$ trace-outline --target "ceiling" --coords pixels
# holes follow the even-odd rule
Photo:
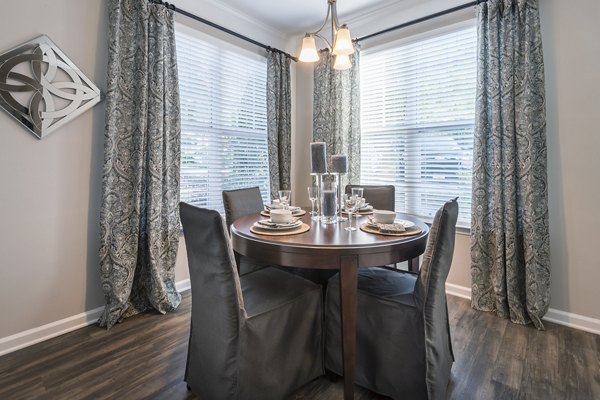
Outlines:
[[[240,0],[226,0],[227,6],[251,18],[285,33],[297,33],[318,29],[324,20],[327,10],[327,0]],[[354,19],[365,13],[407,1],[405,0],[337,0],[336,4],[340,25],[351,19]]]

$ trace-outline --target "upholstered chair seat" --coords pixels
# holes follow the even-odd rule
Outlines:
[[[180,210],[188,257],[192,296],[191,324],[185,380],[189,388],[198,398],[216,400],[242,399],[284,400],[292,391],[323,374],[322,345],[322,295],[320,286],[302,278],[271,267],[267,267],[238,276],[229,235],[222,217],[217,211],[204,209],[181,203]]]
[[[421,268],[418,275],[410,273],[379,268],[360,269],[358,275],[356,347],[356,383],[373,391],[397,399],[445,399],[452,364],[454,360],[452,349],[445,290],[445,283],[453,257],[455,229],[458,213],[458,206],[455,199],[446,203],[437,213],[431,228]],[[326,342],[325,367],[337,374],[342,374],[342,362],[340,330],[339,274],[330,279],[326,296]]]

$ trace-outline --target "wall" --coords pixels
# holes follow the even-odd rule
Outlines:
[[[596,38],[600,37],[600,3],[596,0],[581,0],[575,5],[557,0],[540,0],[540,9],[546,73],[547,125],[550,226],[551,256],[551,312],[547,315],[552,319],[584,325],[593,330],[600,331],[600,292],[595,288],[600,280],[600,262],[595,252],[596,229],[600,224],[600,214],[597,206],[600,202],[600,187],[599,183],[600,158],[596,155],[600,148],[600,132],[597,121],[598,107],[600,103],[600,54]],[[356,18],[350,26],[353,36],[359,36],[463,3],[454,1],[433,2],[427,1],[421,4],[402,2],[407,7],[404,12],[389,10],[383,15],[372,15]],[[469,235],[457,234],[454,258],[448,281],[459,294],[468,295],[470,287]],[[311,135],[311,124],[300,118],[311,118],[311,112],[300,109],[300,105],[311,107],[312,92],[296,91],[296,100],[299,108],[296,129],[309,137],[304,140],[296,140],[297,144],[307,145]],[[312,86],[312,73],[298,74],[297,88]],[[427,26],[434,28],[439,21],[433,21],[405,30],[401,34],[409,35]],[[462,19],[470,10],[447,18],[447,23]],[[308,168],[297,164],[298,171]],[[305,183],[295,191],[304,191]],[[379,37],[376,42],[384,41],[387,37]],[[565,316],[561,311],[578,315]],[[378,28],[374,29],[373,21],[377,21]],[[595,319],[590,322],[586,317]]]
[[[97,308],[104,303],[99,281],[97,252],[98,246],[98,226],[103,149],[104,107],[103,101],[42,140],[37,139],[4,111],[0,112],[0,318],[0,338]],[[48,35],[85,74],[105,92],[106,85],[107,41],[107,17],[103,2],[70,0],[22,0],[5,7],[0,20],[0,51],[8,50],[43,33]]]
[[[41,141],[37,139],[5,112],[0,113],[0,268],[0,355],[8,349],[41,339],[46,333],[52,335],[94,321],[104,303],[99,278],[98,256],[99,234],[98,228],[103,158],[104,101]],[[107,0],[22,0],[11,4],[0,16],[0,51],[8,50],[41,34],[47,34],[105,94],[106,87],[107,41]],[[270,45],[285,48],[284,35],[242,15],[237,14],[221,3],[211,0],[196,1],[180,0],[178,6]],[[254,46],[176,14],[176,20],[236,44],[258,51]],[[188,276],[185,246],[182,238],[176,268],[176,280],[184,286]]]
[[[559,311],[576,314],[574,323],[586,326],[596,330],[600,330],[600,293],[597,289],[597,284],[600,280],[600,262],[596,253],[597,228],[600,224],[600,214],[597,209],[600,202],[600,159],[597,155],[600,145],[600,132],[597,121],[598,107],[600,103],[600,53],[596,38],[600,37],[600,27],[597,22],[600,17],[600,3],[595,0],[580,0],[576,6],[560,0],[540,0],[540,13],[545,64],[548,162],[551,266],[551,308],[560,312],[550,311],[548,317],[562,321],[568,318]],[[469,237],[457,236],[454,261],[448,282],[461,286],[470,287],[469,254]],[[591,317],[597,321],[583,321],[577,316]]]
[[[99,281],[97,251],[103,149],[104,101],[40,142],[4,112],[0,113],[0,306],[0,343],[5,337],[95,309],[104,305]],[[595,39],[600,36],[600,4],[595,0],[581,0],[575,7],[559,0],[542,0],[540,4],[546,68],[552,274],[551,306],[556,309],[599,319],[600,296],[595,287],[600,278],[600,264],[594,252],[596,232],[600,219],[596,205],[600,203],[600,189],[598,183],[600,136],[595,119],[600,98],[600,55]],[[48,34],[75,63],[104,91],[106,87],[106,14],[104,1],[53,0],[21,0],[12,4],[0,17],[0,50],[7,50],[43,33]],[[293,127],[293,188],[302,204],[309,204],[305,192],[309,182],[307,149],[312,136],[312,70],[306,65],[294,66]],[[239,16],[223,13],[216,2],[206,0],[200,3],[197,13],[266,43],[294,53],[298,38],[286,38]],[[470,287],[468,236],[457,235],[456,251],[449,282],[461,286]],[[446,1],[447,7],[438,2],[424,1],[419,9],[415,2],[401,2],[413,6],[378,19],[381,27],[390,26],[431,12],[461,3]],[[186,280],[188,272],[182,243],[176,271],[177,281]],[[371,33],[373,16],[361,24],[357,18],[352,26],[354,36]],[[192,0],[183,0],[178,5],[183,8]]]

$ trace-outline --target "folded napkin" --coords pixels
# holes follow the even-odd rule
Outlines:
[[[406,231],[406,229],[403,224],[399,224],[393,223],[395,224],[378,224],[379,230],[380,232],[385,233],[401,233]]]
[[[275,207],[274,207],[271,205],[265,205],[264,207],[266,211],[270,211],[272,209],[279,209],[283,208],[281,206]],[[289,206],[289,210],[292,212],[296,212],[301,210],[301,207],[295,206]]]
[[[258,224],[264,226],[272,228],[277,228],[292,227],[301,225],[301,221],[297,218],[293,218],[290,222],[286,223],[275,223],[270,220],[261,220],[257,221]]]

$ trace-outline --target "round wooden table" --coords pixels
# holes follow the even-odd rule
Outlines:
[[[316,269],[335,269],[340,271],[340,291],[344,372],[344,399],[353,399],[355,361],[357,278],[358,268],[386,265],[409,260],[409,270],[418,271],[418,257],[424,252],[429,231],[428,226],[419,219],[399,213],[398,218],[412,221],[422,229],[421,233],[411,236],[388,236],[364,232],[359,229],[349,232],[343,229],[348,226],[348,222],[328,225],[312,221],[308,212],[300,219],[310,226],[310,230],[302,234],[279,236],[271,236],[255,234],[249,230],[257,220],[266,218],[256,214],[241,217],[232,223],[231,232],[233,248],[237,253],[263,262],[285,266]],[[359,216],[352,224],[357,227],[368,220],[366,216]]]

